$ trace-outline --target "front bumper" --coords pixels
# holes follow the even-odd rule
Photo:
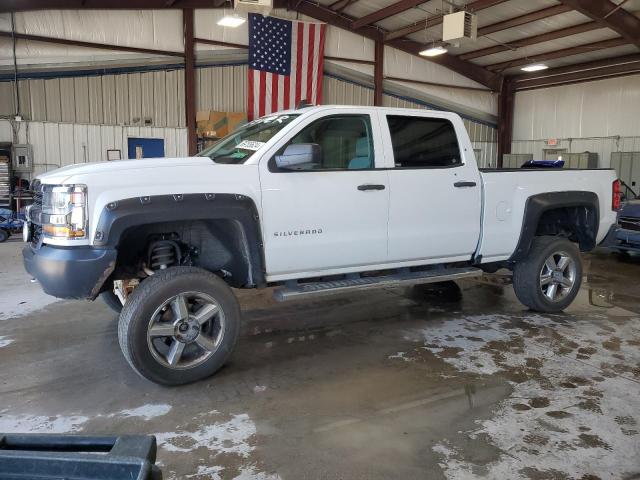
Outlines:
[[[114,269],[117,253],[115,249],[100,249],[89,247],[60,247],[43,244],[37,248],[27,243],[22,252],[25,270],[40,283],[45,293],[59,298],[74,299],[94,299],[100,293],[102,286]]]

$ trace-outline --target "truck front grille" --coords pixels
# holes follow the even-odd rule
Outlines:
[[[31,209],[31,243],[34,248],[39,248],[41,244],[42,232],[42,225],[40,225],[40,212],[42,211],[43,195],[43,187],[39,180],[34,180],[31,185],[31,192],[33,199],[33,203]]]
[[[624,229],[638,231],[640,231],[640,218],[628,217],[620,217],[619,220],[619,225]]]
[[[34,180],[31,186],[31,190],[33,201],[34,208],[41,210],[42,206],[43,196],[43,188],[39,180]]]

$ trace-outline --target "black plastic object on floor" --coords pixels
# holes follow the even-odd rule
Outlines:
[[[162,480],[162,472],[155,466],[156,454],[156,439],[152,436],[123,436],[119,437],[107,436],[20,434],[0,434],[0,480],[36,479],[41,480],[65,479],[82,480]]]

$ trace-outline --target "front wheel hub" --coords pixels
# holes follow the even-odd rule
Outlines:
[[[184,343],[189,343],[193,342],[197,338],[200,333],[200,326],[198,322],[194,320],[190,319],[189,320],[180,322],[177,327],[175,334],[176,339]]]
[[[182,293],[168,299],[154,311],[149,321],[147,333],[147,342],[150,352],[156,361],[166,367],[173,369],[186,369],[193,368],[203,363],[218,350],[226,329],[224,312],[216,299],[204,293],[191,291]]]

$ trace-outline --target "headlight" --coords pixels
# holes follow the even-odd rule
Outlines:
[[[62,185],[60,186],[48,186],[44,188],[42,204],[42,227],[44,235],[49,238],[83,239],[87,238],[87,189],[85,185]]]

